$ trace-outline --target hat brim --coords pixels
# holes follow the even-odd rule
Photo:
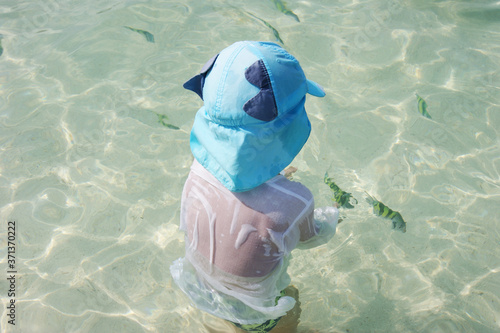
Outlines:
[[[308,93],[314,96],[320,97],[324,97],[326,94],[323,88],[323,87],[311,80],[307,79],[307,85]]]

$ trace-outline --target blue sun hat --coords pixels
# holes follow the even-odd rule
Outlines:
[[[307,79],[298,61],[284,49],[275,43],[244,41],[229,46],[207,62],[200,73],[186,82],[184,88],[196,92],[205,103],[196,114],[190,138],[190,145],[194,157],[229,190],[235,192],[247,191],[260,185],[278,174],[295,158],[309,137],[311,126],[304,107],[306,93],[320,97],[325,95],[323,88],[316,83]]]

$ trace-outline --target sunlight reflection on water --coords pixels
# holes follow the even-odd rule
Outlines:
[[[0,330],[7,332],[188,332],[203,331],[208,327],[226,329],[226,325],[190,306],[186,297],[173,284],[167,267],[184,252],[183,235],[177,230],[181,190],[192,160],[189,148],[189,131],[200,102],[182,88],[182,83],[197,72],[209,57],[236,40],[276,40],[275,28],[287,49],[299,59],[308,77],[325,86],[327,97],[306,102],[313,129],[309,141],[293,163],[299,170],[293,177],[313,190],[317,207],[330,204],[331,190],[321,182],[326,171],[360,202],[354,209],[340,212],[344,219],[334,239],[323,247],[295,253],[289,270],[293,284],[299,288],[302,306],[301,329],[306,332],[316,329],[322,332],[494,332],[500,329],[500,236],[499,231],[500,166],[498,130],[500,124],[498,4],[494,2],[440,1],[429,5],[414,1],[343,1],[287,2],[301,21],[279,12],[271,1],[249,2],[135,1],[77,3],[52,0],[47,2],[23,1],[0,8],[3,18],[0,63],[0,220],[18,223],[17,248],[17,286],[18,321],[16,327],[8,324],[3,306]],[[365,199],[367,192],[401,213],[408,224],[406,234],[392,231],[388,220],[375,216]],[[425,99],[432,119],[424,118],[418,111],[416,93]],[[131,26],[154,34],[154,43],[123,26]],[[5,227],[0,239],[2,254],[8,246]],[[1,295],[4,305],[9,301],[5,293]],[[0,284],[7,291],[5,278]]]

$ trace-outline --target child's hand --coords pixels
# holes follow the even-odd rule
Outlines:
[[[285,177],[290,180],[292,179],[293,175],[298,169],[292,166],[287,166],[289,167],[285,168],[283,172]]]
[[[338,209],[340,205],[338,205],[340,204],[336,202],[335,201],[333,206]],[[340,218],[338,220],[338,224],[340,224],[343,220],[344,219]]]

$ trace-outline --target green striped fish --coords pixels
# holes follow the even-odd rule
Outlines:
[[[150,111],[156,114],[158,118],[158,123],[159,123],[164,126],[170,129],[177,130],[181,129],[180,128],[174,125],[168,123],[168,122],[165,121],[168,120],[168,117],[165,115],[157,113],[153,111]]]
[[[248,12],[247,13],[247,14],[263,23],[265,25],[271,30],[276,38],[280,43],[284,45],[284,43],[280,36],[278,31],[271,25],[266,21]]]
[[[421,114],[426,117],[430,119],[432,119],[430,115],[427,111],[427,104],[423,98],[421,98],[417,93],[416,98],[417,96],[418,105],[418,109]]]
[[[143,30],[134,28],[127,26],[123,26],[126,28],[130,30],[138,33],[144,36],[148,42],[153,43],[155,43],[154,36],[150,32]]]
[[[403,219],[400,213],[391,209],[365,192],[369,198],[366,199],[369,204],[373,205],[373,211],[375,215],[383,217],[392,221],[392,228],[405,233],[406,231],[406,223]]]
[[[325,173],[324,180],[325,184],[326,184],[330,187],[333,192],[334,196],[332,199],[340,205],[340,207],[350,208],[354,208],[354,207],[351,203],[351,199],[354,199],[353,203],[356,204],[358,203],[356,199],[354,197],[353,198],[351,193],[346,192],[342,190],[336,185],[332,179],[328,177],[328,173]]]
[[[272,1],[277,8],[279,10],[286,15],[293,17],[297,22],[300,22],[299,17],[294,13],[290,10],[289,10],[284,2],[280,0],[272,0]]]

